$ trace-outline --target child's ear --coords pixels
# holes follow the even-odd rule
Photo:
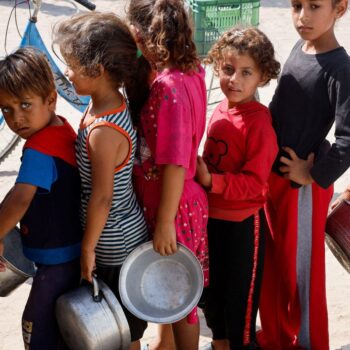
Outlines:
[[[266,85],[267,84],[269,79],[264,75],[263,75],[258,85],[258,87],[262,87]]]
[[[339,18],[343,16],[346,11],[348,7],[348,0],[341,0],[336,6],[337,18]]]
[[[49,109],[52,112],[54,112],[56,108],[57,98],[57,91],[55,90],[51,92],[47,98]]]

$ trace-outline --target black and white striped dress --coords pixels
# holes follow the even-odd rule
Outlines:
[[[122,133],[129,141],[129,156],[121,165],[116,168],[114,176],[114,188],[113,199],[108,219],[102,232],[95,250],[96,254],[96,264],[104,266],[114,266],[121,265],[129,253],[140,244],[148,240],[148,234],[142,211],[137,202],[132,183],[132,173],[136,144],[136,132],[133,127],[130,115],[124,102],[122,106],[112,111],[108,111],[105,115],[98,115],[87,123],[83,118],[79,129],[76,147],[77,160],[81,179],[81,216],[83,225],[86,225],[87,206],[92,192],[91,163],[88,154],[88,149],[87,144],[90,132],[95,128],[101,126],[106,126],[111,127]]]

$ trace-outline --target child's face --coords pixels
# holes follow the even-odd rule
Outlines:
[[[95,84],[95,78],[90,77],[83,73],[83,68],[79,65],[74,62],[70,61],[67,61],[67,66],[65,72],[65,76],[67,77],[74,87],[77,94],[82,95],[90,95],[94,92],[93,91]]]
[[[331,0],[291,0],[293,22],[295,27],[301,38],[307,41],[313,42],[321,40],[325,42],[332,38],[334,34],[333,33],[334,24],[339,15],[339,5],[334,7]]]
[[[229,109],[239,104],[245,103],[254,100],[254,96],[257,88],[263,84],[263,75],[253,59],[247,54],[240,55],[233,50],[225,50],[223,53],[223,60],[220,64],[219,69],[219,76],[221,89],[229,101]]]
[[[44,102],[41,96],[31,94],[27,93],[21,98],[14,96],[0,90],[0,108],[7,124],[11,130],[22,138],[27,139],[38,131],[51,124],[56,115],[54,113],[56,104],[56,91],[52,92]]]

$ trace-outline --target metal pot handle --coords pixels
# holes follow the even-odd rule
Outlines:
[[[97,277],[94,273],[92,276],[93,292],[93,293],[92,297],[94,302],[101,302],[101,301],[103,298],[103,294],[99,287],[97,279]]]

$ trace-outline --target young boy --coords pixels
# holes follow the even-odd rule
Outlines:
[[[79,284],[80,272],[79,266],[80,244],[82,233],[79,217],[79,199],[80,182],[75,157],[75,142],[76,134],[65,119],[55,114],[57,96],[52,72],[44,55],[31,48],[21,48],[0,61],[0,108],[10,129],[26,141],[23,148],[22,162],[16,182],[3,201],[0,207],[0,241],[19,221],[24,255],[36,263],[37,270],[22,318],[22,327],[25,349],[38,350],[48,349],[52,350],[65,348],[60,336],[55,318],[55,301],[62,294]],[[0,256],[5,248],[0,243]],[[0,273],[5,270],[5,266],[0,264]]]

